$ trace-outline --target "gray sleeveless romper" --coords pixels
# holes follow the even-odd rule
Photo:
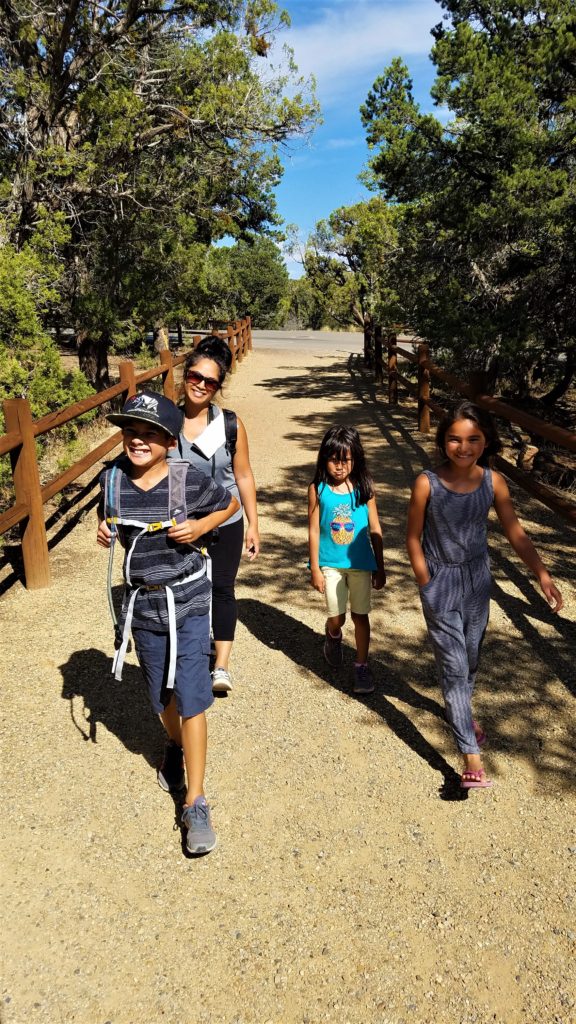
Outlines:
[[[482,643],[488,621],[491,577],[487,543],[487,517],[494,496],[491,470],[485,468],[480,486],[473,492],[462,494],[451,491],[441,482],[435,472],[424,471],[429,480],[431,492],[426,511],[422,542],[425,557],[431,578],[419,591],[429,636],[433,647],[448,719],[453,731],[458,748],[463,753],[480,753],[474,732],[471,702]]]

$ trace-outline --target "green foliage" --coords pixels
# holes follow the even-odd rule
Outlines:
[[[511,4],[493,0],[443,0],[449,19],[436,27],[432,55],[438,70],[432,97],[451,112],[447,125],[430,115],[423,115],[414,101],[407,68],[396,59],[374,85],[361,112],[373,153],[367,178],[384,197],[399,206],[400,253],[396,265],[395,281],[405,321],[443,347],[456,366],[484,368],[522,393],[550,356],[557,367],[574,362],[576,338],[576,129],[576,40],[573,3],[568,0],[543,0]]]
[[[289,318],[300,329],[320,330],[323,326],[326,314],[322,295],[314,287],[310,279],[306,275],[298,279],[289,281],[290,295]]]
[[[241,241],[230,247],[222,246],[209,249],[205,257],[203,272],[198,278],[199,284],[203,289],[203,295],[198,294],[198,303],[195,308],[197,317],[225,322],[240,319],[249,314],[254,327],[273,329],[282,326],[286,319],[289,303],[289,278],[279,249],[272,239],[257,237],[250,241]]]
[[[374,320],[395,318],[396,306],[396,293],[389,283],[390,272],[397,246],[395,212],[380,197],[334,211],[327,220],[319,222],[306,247],[304,258],[307,285],[302,285],[296,294],[303,299],[301,313],[308,309],[309,322],[305,326],[317,324],[335,327],[355,327],[363,329]]]
[[[53,410],[71,403],[90,393],[90,388],[81,373],[66,374],[62,369],[56,345],[42,327],[42,314],[54,296],[55,282],[44,260],[28,247],[18,253],[10,244],[0,248],[0,398],[26,397],[30,403],[33,417],[37,418]],[[0,426],[3,430],[3,419]]]
[[[207,246],[228,234],[241,240],[272,231],[278,223],[273,193],[282,173],[277,146],[286,139],[309,130],[318,113],[309,85],[300,80],[291,64],[286,74],[262,74],[260,67],[277,27],[288,20],[271,0],[187,0],[175,6],[111,0],[104,8],[82,1],[48,7],[15,0],[0,11],[0,49],[2,53],[3,131],[0,137],[0,206],[9,221],[9,240],[21,251],[37,233],[42,210],[47,210],[66,231],[53,240],[53,253],[63,269],[53,311],[77,329],[90,378],[98,385],[105,381],[107,348],[114,338],[118,347],[130,343],[137,325],[185,315],[206,301],[202,271]]]
[[[0,246],[0,402],[8,398],[24,397],[28,399],[33,418],[38,419],[49,412],[73,403],[91,393],[88,383],[80,372],[69,373],[63,372],[58,351],[52,339],[42,326],[42,315],[54,298],[56,282],[55,269],[46,258],[43,238],[37,239],[40,255],[29,245],[19,252],[11,245]],[[10,478],[8,459],[3,459],[0,468],[0,491],[5,488]],[[74,427],[64,427],[59,432],[61,436],[71,437],[74,433]],[[4,416],[0,404],[0,434],[5,432]],[[44,444],[44,438],[36,443],[40,452]]]

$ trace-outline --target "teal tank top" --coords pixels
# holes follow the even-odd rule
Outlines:
[[[356,505],[357,497],[354,493],[340,494],[333,492],[329,485],[320,483],[318,491],[320,523],[319,565],[334,568],[374,571],[377,567],[371,544],[368,517],[368,505]]]

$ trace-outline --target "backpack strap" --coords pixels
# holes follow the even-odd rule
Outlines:
[[[238,424],[236,412],[228,409],[222,409],[222,413],[224,417],[225,425],[226,443],[226,447],[230,456],[231,462],[233,462],[236,451],[237,443]]]
[[[119,647],[120,635],[118,623],[114,607],[112,591],[112,581],[114,550],[118,532],[117,525],[120,514],[120,498],[121,476],[122,472],[116,464],[105,470],[103,491],[104,495],[104,514],[105,520],[111,531],[111,540],[109,550],[107,581],[107,597],[115,634],[115,645]]]
[[[117,464],[113,464],[110,468],[105,471],[104,482],[104,512],[106,521],[114,537],[117,531],[117,524],[120,517],[120,495],[122,471]]]
[[[184,522],[187,518],[186,489],[186,484],[188,469],[190,464],[185,460],[170,459],[168,462],[168,483],[169,487],[168,510],[168,517],[174,524]]]

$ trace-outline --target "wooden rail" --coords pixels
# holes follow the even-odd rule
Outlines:
[[[92,395],[65,408],[53,411],[34,422],[27,399],[7,399],[3,403],[7,431],[0,439],[0,455],[10,454],[15,501],[0,517],[0,535],[20,523],[22,553],[26,588],[37,589],[51,585],[51,575],[43,507],[46,502],[101,460],[121,442],[121,431],[117,431],[99,446],[55,478],[42,486],[37,459],[35,439],[119,397],[124,400],[136,392],[138,386],[162,376],[163,393],[176,402],[184,388],[175,384],[174,369],[185,361],[187,353],[175,357],[168,350],[160,352],[160,365],[137,375],[132,361],[120,363],[120,382],[101,392]],[[247,317],[229,325],[224,332],[215,330],[210,333],[227,341],[232,356],[231,373],[252,349],[251,319]],[[195,349],[204,335],[193,335],[192,345]]]
[[[414,343],[415,353],[398,346],[398,324],[388,331],[377,326],[365,342],[365,359],[368,366],[373,369],[376,380],[382,382],[387,379],[389,404],[398,405],[398,383],[402,385],[417,400],[418,429],[427,434],[430,430],[430,412],[441,418],[446,410],[430,397],[432,379],[437,379],[459,395],[468,398],[497,417],[519,426],[529,432],[552,442],[559,447],[576,453],[576,433],[535,417],[483,392],[483,374],[473,373],[467,383],[432,362],[427,343]],[[576,525],[576,507],[574,503],[560,496],[551,488],[535,480],[527,473],[498,455],[494,461],[498,469],[572,525]],[[398,359],[402,359],[417,366],[417,382],[411,381],[398,372]]]

